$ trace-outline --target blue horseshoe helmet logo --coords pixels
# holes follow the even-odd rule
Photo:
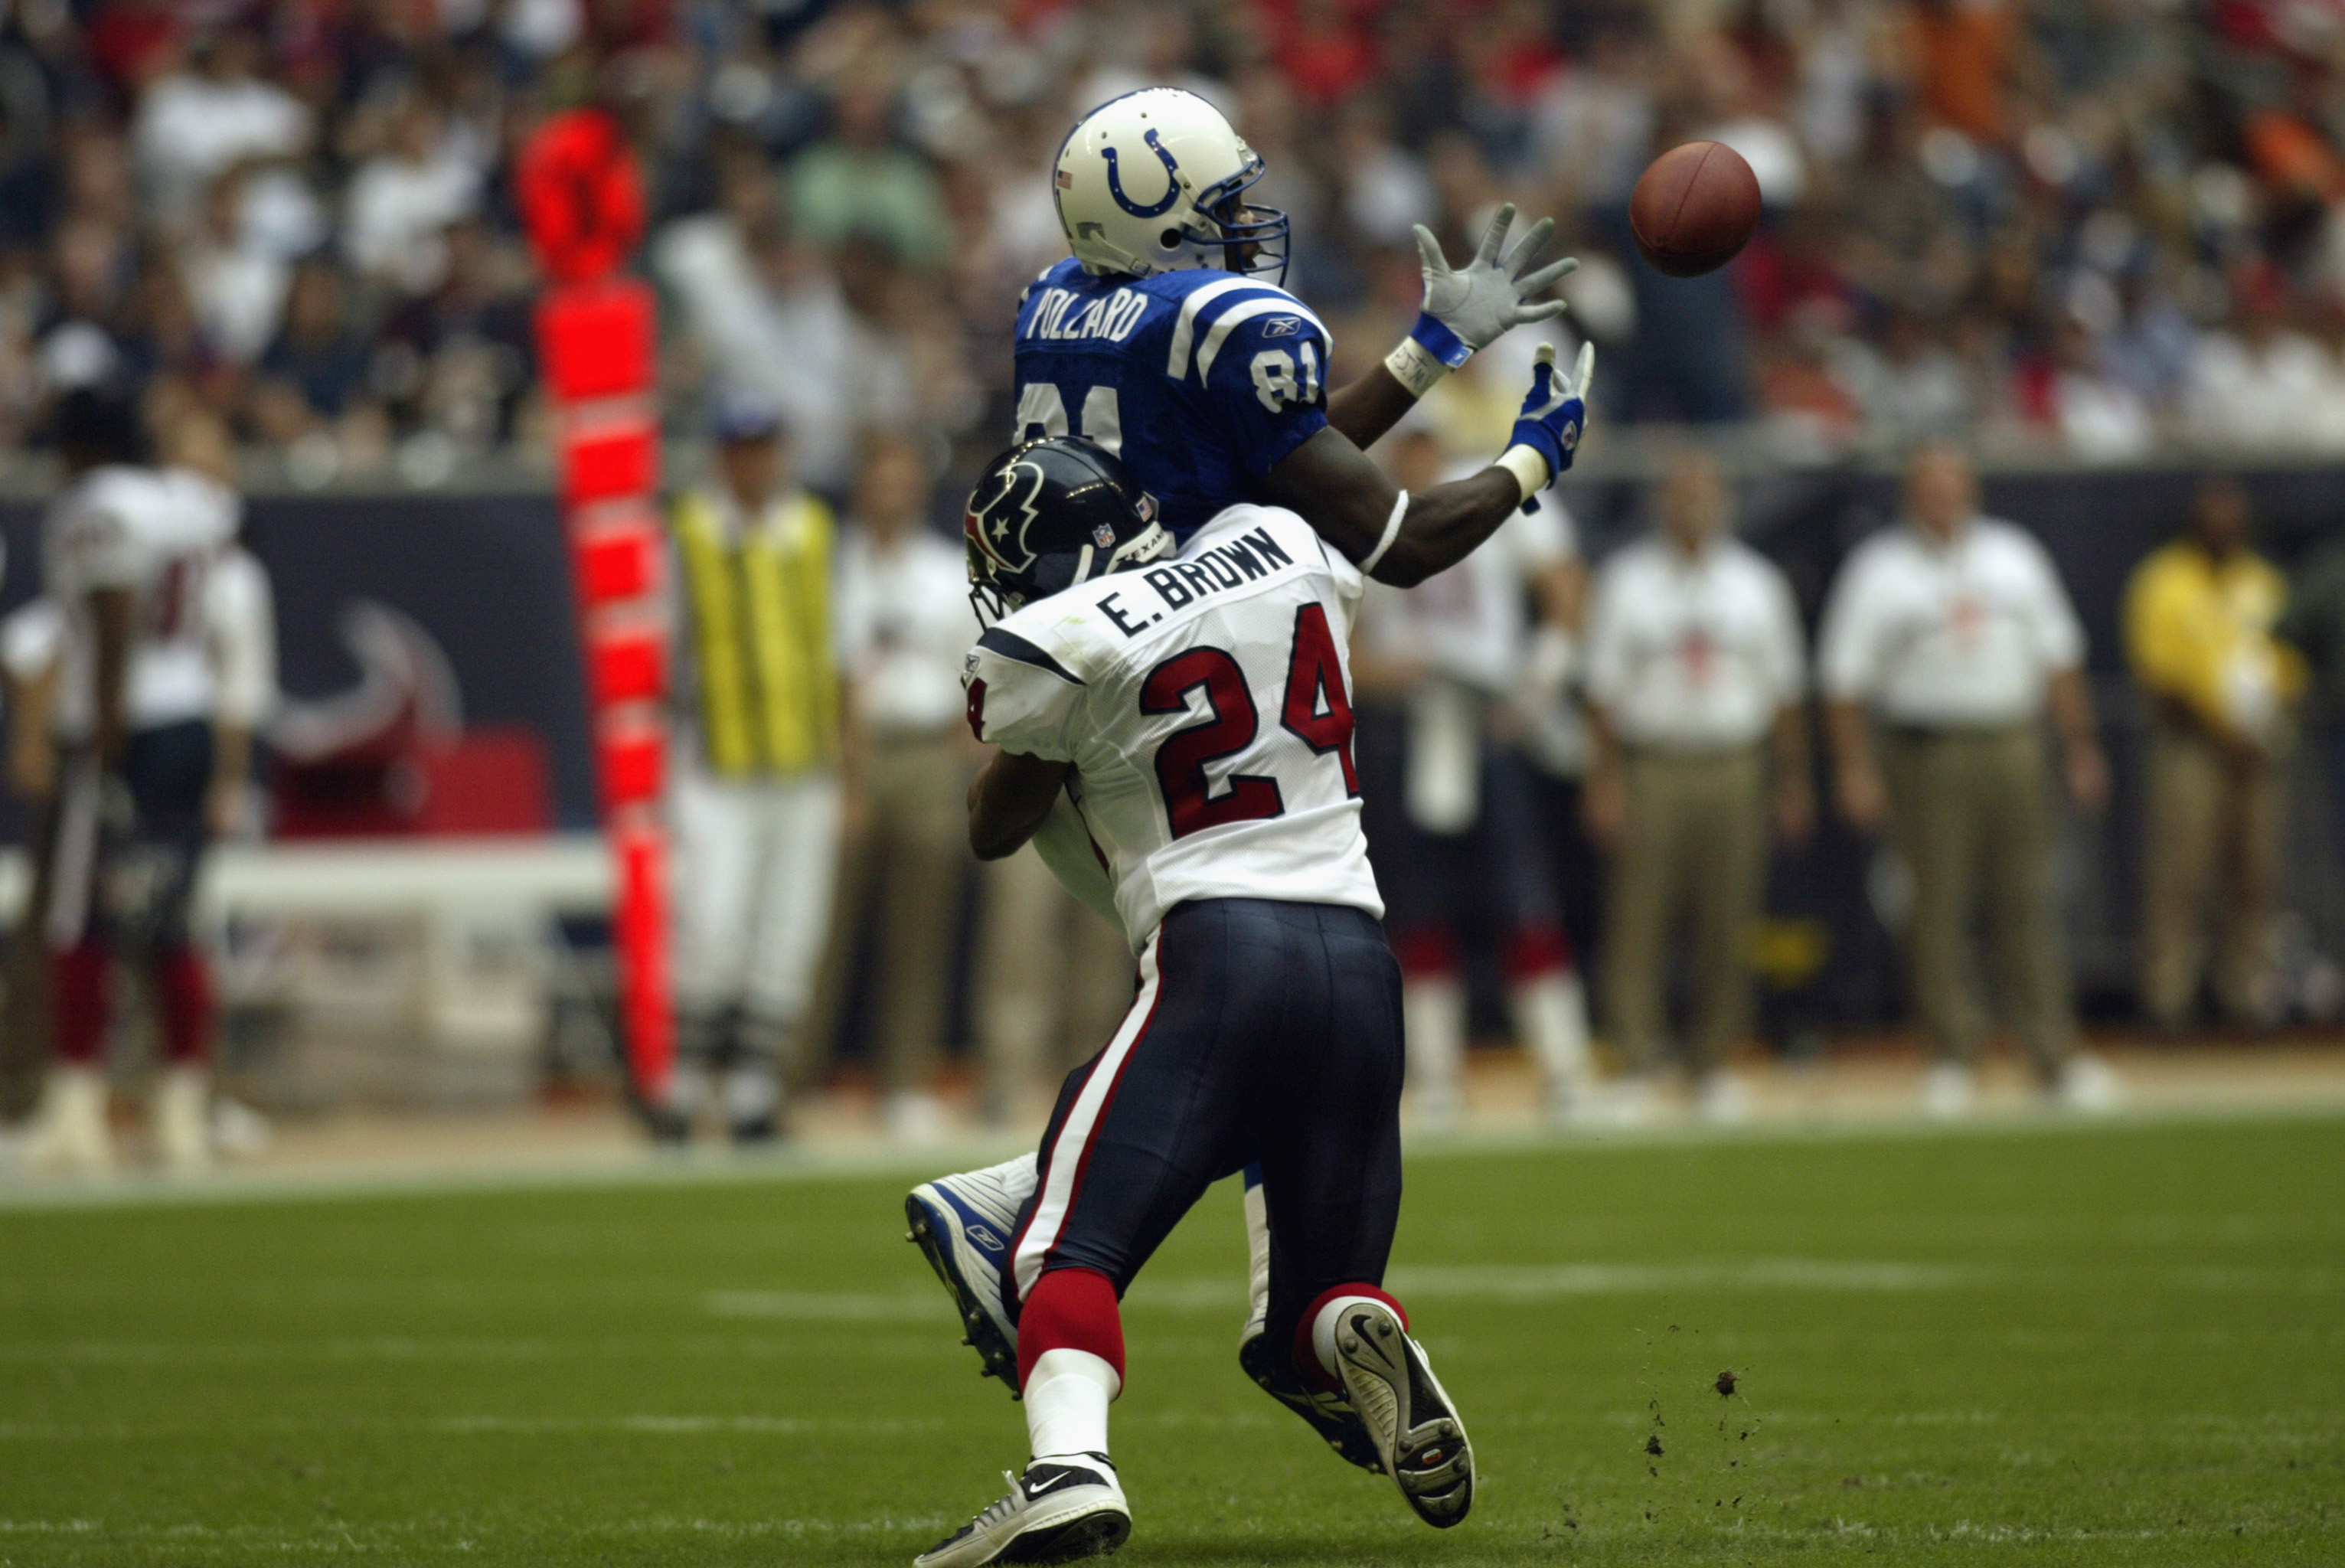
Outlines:
[[[1107,165],[1107,181],[1112,197],[1125,212],[1140,219],[1154,218],[1169,210],[1178,198],[1180,191],[1177,166],[1173,156],[1162,146],[1156,130],[1152,127],[1144,133],[1143,141],[1162,165],[1167,174],[1168,187],[1162,199],[1150,205],[1140,205],[1127,197],[1121,184],[1116,149],[1112,147],[1102,148],[1101,154]]]

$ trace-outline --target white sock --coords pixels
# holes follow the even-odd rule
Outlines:
[[[1403,997],[1407,1075],[1420,1114],[1436,1117],[1454,1117],[1458,1108],[1465,1043],[1466,997],[1462,983],[1453,975],[1443,974],[1404,980]]]
[[[1584,985],[1576,972],[1558,970],[1523,982],[1513,988],[1510,998],[1516,1028],[1540,1069],[1550,1099],[1566,1101],[1585,1089],[1592,1074]]]
[[[715,1102],[714,1081],[706,1065],[695,1058],[680,1058],[672,1065],[667,1090],[667,1108],[688,1120],[700,1115]]]
[[[1242,1176],[1244,1211],[1250,1253],[1250,1312],[1241,1342],[1253,1338],[1266,1321],[1270,1276],[1270,1241],[1265,1194],[1259,1183],[1245,1182]]]
[[[1344,1310],[1353,1306],[1364,1303],[1384,1306],[1375,1298],[1356,1296],[1345,1296],[1335,1298],[1323,1307],[1312,1324],[1312,1342],[1314,1350],[1324,1369],[1340,1381],[1341,1376],[1335,1344],[1335,1331]]]
[[[1121,1377],[1101,1357],[1078,1349],[1060,1347],[1040,1355],[1026,1380],[1023,1401],[1030,1431],[1030,1451],[1035,1460],[1108,1452],[1108,1406],[1121,1391]]]
[[[726,1121],[737,1125],[754,1122],[775,1115],[780,1107],[781,1095],[779,1078],[772,1067],[762,1063],[737,1064],[727,1071],[723,1083],[723,1107]]]

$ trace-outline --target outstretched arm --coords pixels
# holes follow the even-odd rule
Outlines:
[[[1356,445],[1331,428],[1312,436],[1270,471],[1265,486],[1272,499],[1302,515],[1319,534],[1378,580],[1401,587],[1412,586],[1464,558],[1516,511],[1568,466],[1585,421],[1585,394],[1593,366],[1593,345],[1583,348],[1575,375],[1566,378],[1554,370],[1552,350],[1542,349],[1532,388],[1507,451],[1490,467],[1475,475],[1405,497]]]
[[[1436,382],[1513,327],[1551,319],[1568,308],[1558,300],[1534,302],[1535,297],[1578,268],[1577,259],[1565,258],[1527,273],[1525,270],[1555,231],[1552,219],[1540,219],[1511,248],[1504,244],[1517,209],[1508,202],[1495,214],[1472,260],[1463,269],[1451,270],[1434,235],[1421,224],[1415,228],[1425,284],[1421,314],[1410,333],[1381,363],[1327,396],[1328,422],[1363,451],[1376,443]]]

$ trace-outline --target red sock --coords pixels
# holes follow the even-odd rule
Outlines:
[[[111,956],[102,943],[86,937],[73,947],[50,953],[51,1004],[56,1053],[61,1062],[76,1066],[95,1065],[101,1057],[107,1022],[107,992]]]
[[[208,1059],[215,1013],[213,995],[207,969],[199,953],[191,946],[178,946],[159,954],[154,968],[166,1057],[173,1065],[199,1065]]]
[[[1094,1354],[1111,1364],[1120,1380],[1124,1375],[1125,1357],[1119,1307],[1112,1281],[1102,1273],[1084,1268],[1063,1268],[1043,1273],[1025,1299],[1019,1319],[1019,1371],[1021,1389],[1039,1358],[1051,1349],[1074,1349]]]
[[[1558,923],[1541,922],[1520,927],[1508,937],[1502,957],[1502,972],[1508,983],[1515,984],[1544,978],[1551,973],[1568,973],[1575,967],[1576,958],[1568,934]]]
[[[1454,976],[1460,962],[1455,937],[1447,928],[1419,925],[1393,930],[1387,940],[1406,980]]]
[[[1341,1392],[1341,1381],[1322,1364],[1314,1344],[1314,1331],[1320,1314],[1334,1301],[1351,1296],[1377,1300],[1390,1308],[1399,1319],[1405,1331],[1410,1325],[1405,1307],[1379,1287],[1359,1281],[1333,1286],[1315,1298],[1298,1320],[1292,1348],[1293,1365],[1299,1375],[1309,1384],[1328,1391]]]

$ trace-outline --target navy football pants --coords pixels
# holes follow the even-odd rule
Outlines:
[[[1098,1270],[1122,1291],[1211,1183],[1252,1163],[1261,1166],[1272,1243],[1268,1331],[1291,1344],[1301,1314],[1318,1295],[1341,1283],[1381,1284],[1398,1214],[1402,1183],[1397,1111],[1405,1064],[1398,969],[1376,921],[1355,908],[1252,900],[1207,900],[1176,906],[1142,956],[1140,995],[1109,1046],[1067,1078],[1042,1143],[1037,1191],[1021,1216],[1010,1270],[1020,1302],[1045,1271],[1069,1267]]]

